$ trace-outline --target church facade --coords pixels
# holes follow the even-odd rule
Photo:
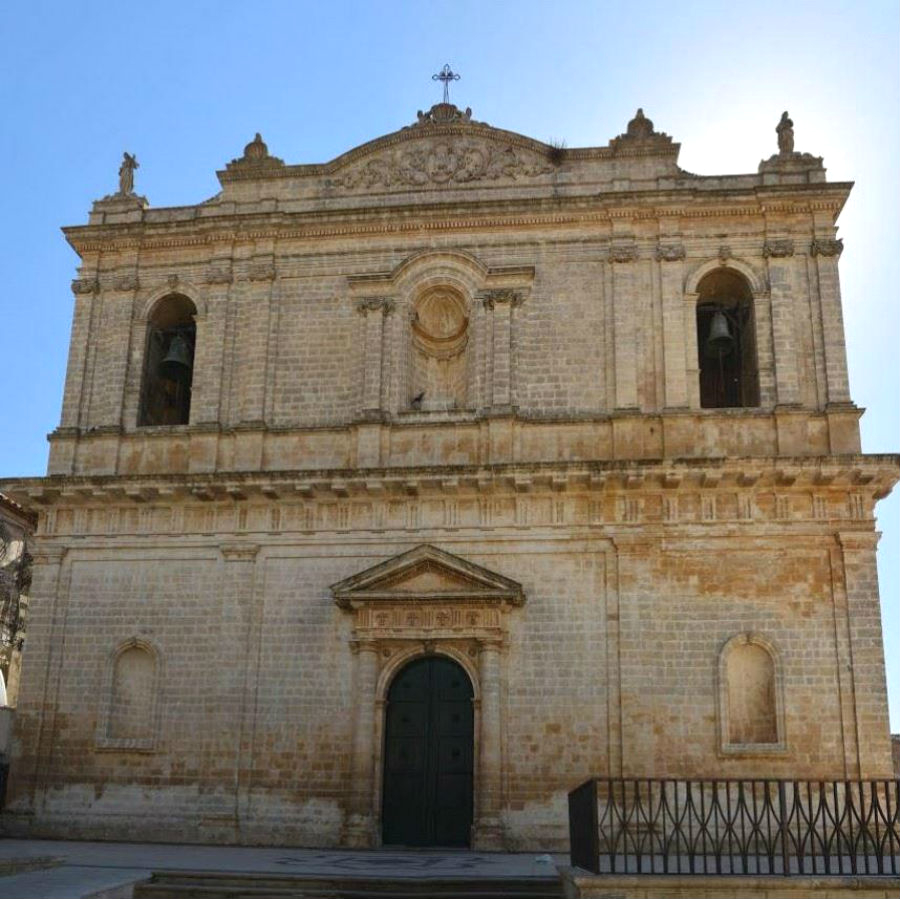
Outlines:
[[[52,435],[48,476],[3,481],[0,489],[38,513],[30,616],[4,825],[7,834],[294,845],[457,845],[518,850],[566,846],[566,792],[588,776],[883,778],[892,775],[875,554],[874,505],[898,480],[898,457],[861,455],[857,408],[848,393],[835,223],[852,185],[827,181],[821,159],[795,150],[788,115],[778,124],[779,151],[752,175],[698,176],[678,167],[678,145],[639,113],[608,146],[564,150],[474,120],[470,112],[441,102],[409,126],[319,165],[291,165],[272,155],[259,135],[219,175],[222,193],[199,205],[153,209],[134,190],[135,158],[125,155],[118,192],[94,204],[88,224],[64,229],[81,260],[61,424]]]

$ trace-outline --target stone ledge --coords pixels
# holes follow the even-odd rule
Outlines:
[[[900,876],[849,876],[799,875],[787,877],[775,875],[621,875],[613,874],[593,875],[578,868],[564,867],[559,869],[567,899],[721,899],[726,896],[732,899],[754,899],[761,896],[770,899],[842,899],[846,897],[873,899],[895,899],[900,892]]]

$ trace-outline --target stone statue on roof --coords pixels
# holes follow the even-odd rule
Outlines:
[[[794,151],[794,138],[793,121],[791,120],[787,111],[784,111],[776,128],[778,139],[778,146],[780,155],[791,155]]]
[[[119,195],[128,196],[134,194],[134,170],[140,167],[134,155],[124,152],[123,159],[119,171]]]

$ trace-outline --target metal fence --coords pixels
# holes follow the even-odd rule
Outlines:
[[[900,871],[900,780],[832,781],[616,779],[594,778],[569,793],[569,820],[572,864],[595,873],[839,875],[897,875]]]

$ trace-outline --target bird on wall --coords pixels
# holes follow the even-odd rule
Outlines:
[[[417,410],[421,409],[422,403],[425,395],[425,391],[422,391],[412,398],[410,402],[410,407]]]

